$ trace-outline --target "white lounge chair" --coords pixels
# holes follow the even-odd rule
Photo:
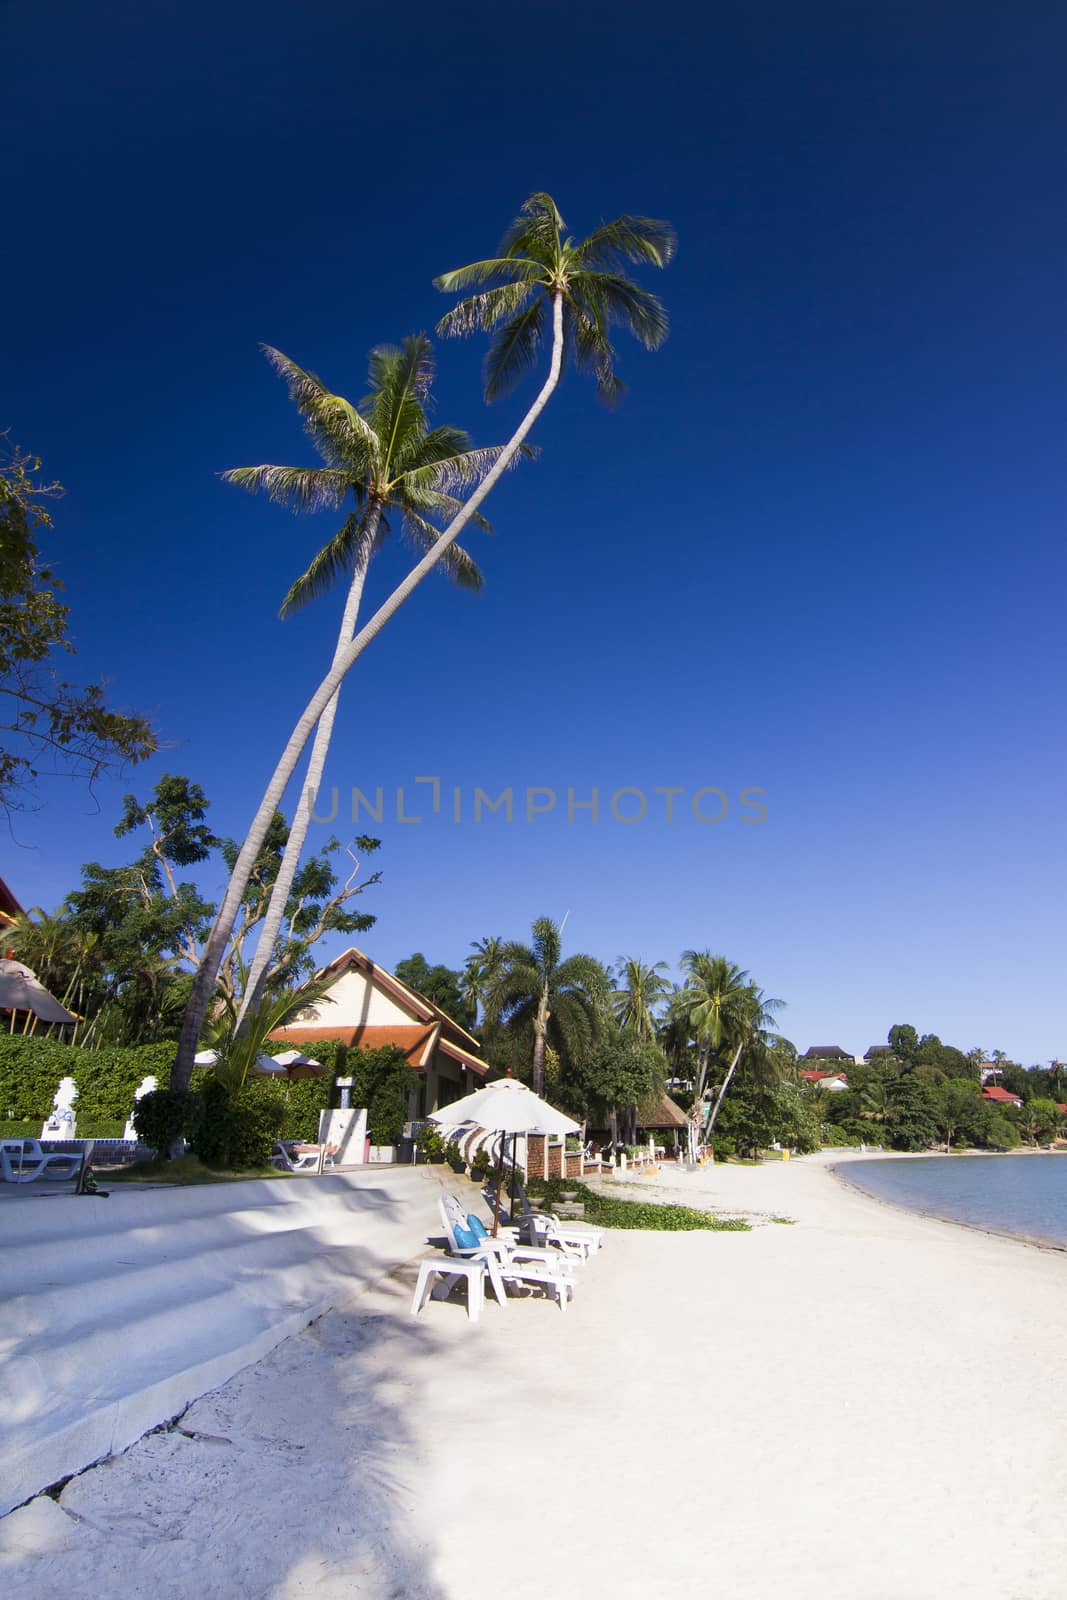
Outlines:
[[[76,1178],[81,1169],[84,1156],[80,1153],[44,1152],[39,1142],[31,1139],[0,1139],[0,1176],[5,1182],[28,1183],[42,1176],[47,1179],[64,1180]]]
[[[271,1164],[282,1170],[293,1172],[306,1172],[318,1170],[319,1162],[319,1148],[291,1154],[284,1141],[276,1141],[274,1148],[274,1153],[271,1158]],[[333,1158],[328,1149],[324,1159],[324,1165],[333,1165]]]
[[[570,1262],[556,1251],[517,1244],[510,1239],[489,1237],[477,1218],[467,1218],[455,1196],[443,1196],[438,1205],[448,1238],[450,1255],[459,1259],[484,1261],[499,1300],[503,1303],[500,1283],[539,1283],[556,1298],[562,1311],[566,1311],[567,1301],[573,1296],[574,1282]],[[456,1220],[457,1207],[463,1217],[462,1223]],[[474,1230],[467,1227],[468,1219],[477,1225]]]
[[[604,1230],[582,1223],[578,1224],[565,1222],[552,1213],[536,1212],[531,1209],[524,1187],[519,1183],[518,1191],[523,1208],[513,1228],[520,1239],[527,1234],[530,1242],[542,1243],[546,1246],[553,1245],[562,1250],[578,1254],[584,1259],[591,1257],[602,1246]]]

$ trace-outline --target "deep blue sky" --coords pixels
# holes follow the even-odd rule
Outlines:
[[[358,399],[370,346],[432,325],[447,305],[430,284],[435,273],[489,252],[527,193],[548,188],[576,234],[625,209],[672,218],[681,236],[677,263],[656,281],[674,321],[662,353],[621,350],[629,394],[613,415],[571,374],[536,432],[543,458],[515,474],[488,505],[497,534],[474,545],[488,582],[478,599],[431,578],[359,664],[345,689],[329,775],[342,789],[407,786],[424,774],[464,790],[555,786],[561,810],[537,821],[384,823],[377,927],[363,942],[386,964],[415,949],[457,965],[477,936],[523,934],[536,914],[569,915],[570,947],[672,961],[692,945],[728,953],[789,1004],[781,1025],[793,1040],[862,1050],[898,1021],[1034,1061],[1062,1053],[1065,511],[1067,16],[1058,6],[789,4],[469,3],[461,7],[181,0],[104,5],[9,0],[0,22],[7,171],[0,421],[67,486],[51,550],[68,586],[82,675],[110,678],[113,701],[151,711],[169,748],[150,766],[86,793],[54,778],[2,850],[2,871],[25,904],[57,905],[88,857],[117,862],[129,849],[110,835],[121,794],[179,770],[204,784],[219,831],[243,833],[283,739],[330,656],[341,596],[283,625],[277,601],[333,524],[290,516],[217,481],[230,464],[315,459],[256,344],[268,340]],[[492,410],[480,401],[478,343],[441,347],[438,414],[488,443],[504,440],[533,386]],[[644,823],[565,821],[565,790],[648,790]],[[694,821],[687,796],[719,785],[734,803],[716,827]],[[736,798],[747,784],[766,790],[767,821],[745,826]],[[404,568],[396,549],[373,572],[373,596],[383,598]],[[670,827],[656,785],[687,790]]]

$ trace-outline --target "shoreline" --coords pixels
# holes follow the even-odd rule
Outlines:
[[[1026,1246],[1059,1254],[1067,1254],[1067,1242],[974,1221],[951,1217],[935,1210],[929,1210],[880,1195],[874,1194],[849,1178],[844,1169],[851,1165],[864,1165],[870,1157],[861,1155],[855,1159],[823,1164],[836,1181],[851,1192],[898,1212]],[[1058,1155],[1052,1151],[1029,1150],[1024,1152],[960,1152],[960,1160],[972,1155],[994,1160],[1024,1155],[1028,1158]],[[933,1152],[891,1152],[875,1159],[903,1160],[928,1159],[954,1160],[954,1156]]]

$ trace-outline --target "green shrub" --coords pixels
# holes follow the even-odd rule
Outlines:
[[[527,1186],[529,1193],[544,1197],[549,1204],[560,1199],[562,1190],[575,1191],[579,1200],[584,1203],[586,1220],[595,1225],[609,1228],[666,1231],[749,1231],[749,1224],[742,1219],[721,1217],[709,1212],[684,1206],[615,1199],[576,1182],[560,1180],[542,1181],[531,1179]]]
[[[133,1115],[134,1127],[139,1139],[146,1144],[161,1158],[167,1158],[171,1149],[180,1139],[194,1140],[205,1108],[200,1094],[164,1089],[159,1089],[144,1096],[137,1102]]]
[[[415,1141],[417,1150],[422,1154],[425,1160],[432,1162],[441,1162],[445,1160],[447,1155],[448,1142],[436,1128],[428,1125],[421,1128],[418,1133]]]
[[[217,1079],[209,1075],[202,1085],[203,1115],[192,1141],[193,1152],[208,1166],[231,1170],[244,1170],[267,1166],[286,1117],[283,1086],[263,1080],[250,1080],[232,1096]]]

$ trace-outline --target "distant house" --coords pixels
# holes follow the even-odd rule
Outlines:
[[[893,1053],[891,1045],[881,1044],[869,1047],[862,1058],[862,1062],[871,1065],[879,1064],[892,1057]]]
[[[326,1040],[342,1040],[346,1045],[372,1048],[393,1044],[401,1049],[421,1079],[410,1109],[411,1118],[420,1118],[478,1088],[490,1069],[479,1053],[479,1042],[443,1011],[353,946],[315,976],[328,985],[324,998],[312,1006],[291,1025],[273,1032],[272,1040],[303,1046]]]
[[[810,1046],[802,1059],[813,1062],[837,1061],[853,1063],[854,1057],[836,1045]]]
[[[800,1075],[807,1085],[834,1092],[848,1089],[847,1076],[842,1072],[835,1072],[831,1070],[802,1069]]]
[[[1021,1109],[1023,1102],[1020,1097],[999,1086],[989,1086],[982,1089],[982,1098],[991,1103],[1004,1106],[1010,1105]]]
[[[980,1080],[983,1086],[992,1078],[1003,1076],[1003,1068],[1001,1064],[991,1060],[985,1060],[979,1063]]]

